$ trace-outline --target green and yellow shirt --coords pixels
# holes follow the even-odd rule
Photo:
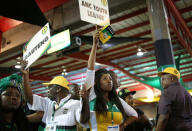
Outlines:
[[[118,125],[122,123],[123,121],[123,116],[119,109],[118,109],[116,105],[115,105],[110,102],[107,103],[107,114],[105,115],[96,113],[94,108],[95,106],[96,99],[92,99],[94,100],[90,101],[90,111],[91,115],[90,124],[90,128],[94,131],[106,131],[108,126],[114,125]]]

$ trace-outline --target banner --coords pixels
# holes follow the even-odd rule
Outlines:
[[[47,54],[50,54],[56,52],[65,48],[69,47],[71,44],[70,32],[68,28],[67,30],[65,30],[59,33],[52,36],[51,37],[51,47],[47,50]]]
[[[110,25],[109,11],[108,6],[108,1],[106,0],[79,0],[79,4],[81,20],[94,24],[100,25],[101,26]]]
[[[48,23],[37,33],[36,33],[34,37],[29,41],[28,42],[24,47],[23,50],[23,60],[29,61],[28,62],[28,66],[27,64],[26,69],[32,64],[40,57],[45,53],[50,46],[50,34],[49,25]]]

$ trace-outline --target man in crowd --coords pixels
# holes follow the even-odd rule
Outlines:
[[[176,69],[172,67],[167,67],[169,68],[166,68],[161,72],[158,73],[158,76],[161,77],[161,83],[164,90],[161,95],[158,107],[158,115],[159,115],[157,124],[156,131],[192,131],[192,101],[191,96],[184,88],[180,83],[179,81],[180,77],[180,72]]]
[[[143,111],[138,108],[136,108],[134,107],[133,96],[136,92],[137,91],[130,91],[127,89],[123,89],[119,91],[118,94],[123,100],[124,100],[131,106],[135,109],[138,115],[138,119],[133,123],[132,124],[127,126],[124,130],[127,131],[140,131],[151,130],[153,126],[152,122],[150,122],[150,121],[146,116]]]
[[[80,86],[79,88],[78,84],[73,83],[69,86],[70,88],[70,90],[69,91],[71,95],[71,98],[76,100],[80,100],[80,94],[79,96]]]
[[[63,131],[70,131],[77,130],[76,123],[76,121],[83,123],[89,119],[85,113],[88,113],[85,109],[86,106],[89,106],[88,99],[88,95],[85,89],[83,89],[80,93],[81,98],[82,96],[82,104],[80,104],[80,101],[71,98],[71,94],[69,92],[69,85],[68,87],[69,82],[62,76],[57,76],[52,79],[49,83],[42,83],[47,86],[48,86],[49,89],[48,98],[35,95],[32,95],[32,91],[29,84],[29,72],[22,69],[23,70],[21,70],[24,76],[24,86],[25,86],[24,90],[26,98],[27,101],[30,109],[34,110],[43,111],[44,113],[41,126],[38,131],[45,130],[49,130],[54,131],[58,130]]]

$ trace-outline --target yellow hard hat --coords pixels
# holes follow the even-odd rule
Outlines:
[[[156,74],[160,77],[165,73],[171,74],[175,76],[179,79],[180,79],[180,73],[176,68],[170,67],[165,68],[162,72],[159,72]]]
[[[69,85],[68,87],[69,81],[68,83],[67,79],[62,76],[58,76],[54,77],[49,83],[43,83],[43,85],[47,85],[46,86],[54,84],[61,86],[69,90]]]

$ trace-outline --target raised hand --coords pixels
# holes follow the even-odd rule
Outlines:
[[[83,84],[82,89],[80,89],[79,93],[80,97],[84,100],[87,100],[89,97],[89,92],[90,91],[86,90],[85,84],[84,86]]]
[[[100,32],[102,28],[96,25],[96,30],[93,35],[93,44],[99,45],[99,32]]]
[[[28,75],[29,73],[29,67],[26,71],[25,68],[27,66],[28,62],[23,60],[20,60],[21,66],[21,71],[23,74],[24,75]]]
[[[82,100],[82,108],[81,112],[80,121],[81,123],[85,123],[88,122],[89,118],[90,120],[90,115],[89,100],[89,91],[87,91],[85,85],[83,85],[80,90],[79,92],[80,96],[80,97]]]
[[[33,99],[32,90],[29,83],[29,69],[26,69],[25,71],[25,67],[26,67],[28,62],[23,60],[20,60],[21,66],[21,71],[23,74],[23,76],[24,80],[23,78],[24,84],[24,88],[25,86],[24,91],[26,98],[27,102],[31,104],[32,106],[33,102]]]

